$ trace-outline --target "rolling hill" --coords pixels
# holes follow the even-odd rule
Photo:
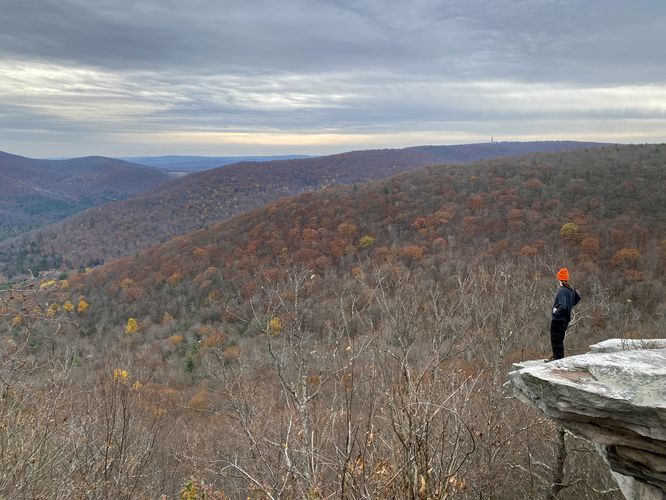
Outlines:
[[[487,160],[462,166],[449,165],[433,166],[360,185],[331,186],[326,189],[280,200],[263,207],[177,238],[130,257],[126,257],[74,278],[78,292],[101,306],[95,324],[117,325],[130,315],[158,323],[165,312],[197,323],[211,308],[219,311],[220,297],[227,293],[248,299],[260,290],[263,280],[284,265],[299,265],[320,275],[331,272],[346,274],[367,259],[432,270],[436,278],[444,261],[483,258],[536,265],[537,261],[569,261],[579,280],[600,280],[609,291],[640,294],[632,297],[648,312],[663,307],[663,285],[660,280],[666,270],[666,195],[662,187],[666,181],[666,145],[649,146],[613,146],[599,150],[526,156],[521,158]]]
[[[153,168],[105,157],[89,157],[66,160],[39,160],[0,152],[0,175],[2,179],[0,186],[0,240],[29,228],[51,223],[95,205],[126,198],[132,195],[151,189],[168,180],[169,176]]]
[[[129,199],[92,208],[63,221],[0,244],[0,273],[10,276],[23,273],[29,269],[36,271],[53,268],[71,268],[101,264],[112,259],[132,254],[173,237],[264,205],[277,199],[334,184],[347,184],[388,177],[397,173],[431,164],[462,162],[544,151],[559,151],[603,146],[596,143],[562,142],[537,142],[515,143],[506,142],[452,146],[427,146],[398,149],[359,151],[321,157],[280,161],[240,163],[196,173],[165,183],[154,190]]]

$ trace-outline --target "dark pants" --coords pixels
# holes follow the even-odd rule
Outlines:
[[[551,342],[553,357],[555,359],[562,359],[564,356],[564,339],[566,330],[568,326],[568,322],[563,320],[551,320],[550,329]]]

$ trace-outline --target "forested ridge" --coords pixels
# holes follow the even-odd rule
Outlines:
[[[43,456],[43,467],[0,473],[0,486],[19,483],[44,496],[55,476],[71,490],[128,499],[139,494],[207,495],[211,498],[554,498],[622,498],[600,458],[587,444],[567,435],[564,460],[555,454],[555,426],[508,396],[503,386],[512,362],[548,356],[548,324],[557,268],[566,265],[581,296],[565,341],[569,356],[604,338],[650,338],[664,333],[666,256],[666,145],[642,145],[488,160],[462,165],[431,166],[372,182],[335,186],[284,199],[83,273],[53,274],[2,297],[3,352],[16,359],[16,373],[28,374],[11,389],[27,403],[36,388],[44,395],[40,412],[28,404],[10,407],[25,446],[6,445],[22,464]],[[46,460],[56,449],[61,460]]]
[[[36,227],[51,223],[95,205],[125,198],[153,188],[169,179],[169,175],[152,168],[111,158],[99,157],[76,158],[67,160],[41,160],[0,152],[0,240]]]
[[[244,162],[190,175],[168,182],[154,190],[130,199],[95,207],[51,226],[45,227],[0,244],[0,274],[12,276],[54,268],[75,268],[81,266],[98,265],[114,258],[129,255],[174,237],[260,206],[283,197],[317,189],[332,184],[343,184],[387,177],[403,171],[434,163],[469,161],[482,158],[508,156],[535,151],[554,151],[600,147],[601,144],[563,141],[541,142],[478,144],[453,146],[424,146],[393,150],[358,151],[322,157],[264,162]]]
[[[659,286],[657,278],[664,269],[659,257],[663,251],[666,197],[664,189],[666,146],[623,146],[594,151],[484,161],[462,166],[436,166],[367,184],[333,187],[280,201],[147,250],[137,256],[122,259],[80,277],[82,291],[103,294],[107,300],[119,299],[118,307],[108,308],[120,317],[130,313],[157,321],[163,312],[170,312],[160,294],[176,295],[182,303],[205,303],[205,287],[191,285],[204,282],[214,291],[220,288],[212,283],[231,283],[247,297],[260,285],[260,271],[277,267],[282,263],[296,263],[317,272],[346,272],[367,258],[382,261],[395,259],[407,266],[421,266],[452,258],[451,253],[488,258],[537,259],[544,255],[561,255],[582,273],[603,276],[607,284],[619,288],[630,286]]]

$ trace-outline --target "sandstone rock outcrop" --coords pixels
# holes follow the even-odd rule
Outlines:
[[[516,369],[509,374],[509,385],[517,398],[536,407],[569,431],[593,442],[610,467],[621,489],[628,499],[666,499],[666,339],[636,340],[613,339],[591,346],[589,353],[548,363],[541,361],[529,361],[513,365]]]

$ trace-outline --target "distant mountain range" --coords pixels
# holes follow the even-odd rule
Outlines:
[[[257,162],[306,158],[312,157],[308,155],[257,156],[195,156],[170,155],[166,156],[150,156],[122,157],[123,160],[148,166],[154,167],[167,172],[178,173],[188,173],[220,167],[234,163],[245,162]]]
[[[174,237],[241,213],[260,207],[280,198],[318,189],[334,184],[350,184],[389,177],[397,173],[432,164],[455,163],[491,158],[513,156],[536,152],[549,152],[602,147],[604,144],[561,141],[546,142],[513,142],[444,146],[425,146],[397,149],[358,151],[321,157],[263,162],[244,162],[192,174],[172,180],[149,192],[124,200],[92,208],[58,223],[0,243],[0,273],[10,276],[23,273],[28,269],[35,271],[53,268],[70,268],[99,264],[118,257],[130,255]]]
[[[155,187],[169,179],[168,175],[156,169],[116,159],[96,156],[63,160],[41,160],[0,152],[0,239],[33,227],[51,223],[92,206],[121,199]]]

